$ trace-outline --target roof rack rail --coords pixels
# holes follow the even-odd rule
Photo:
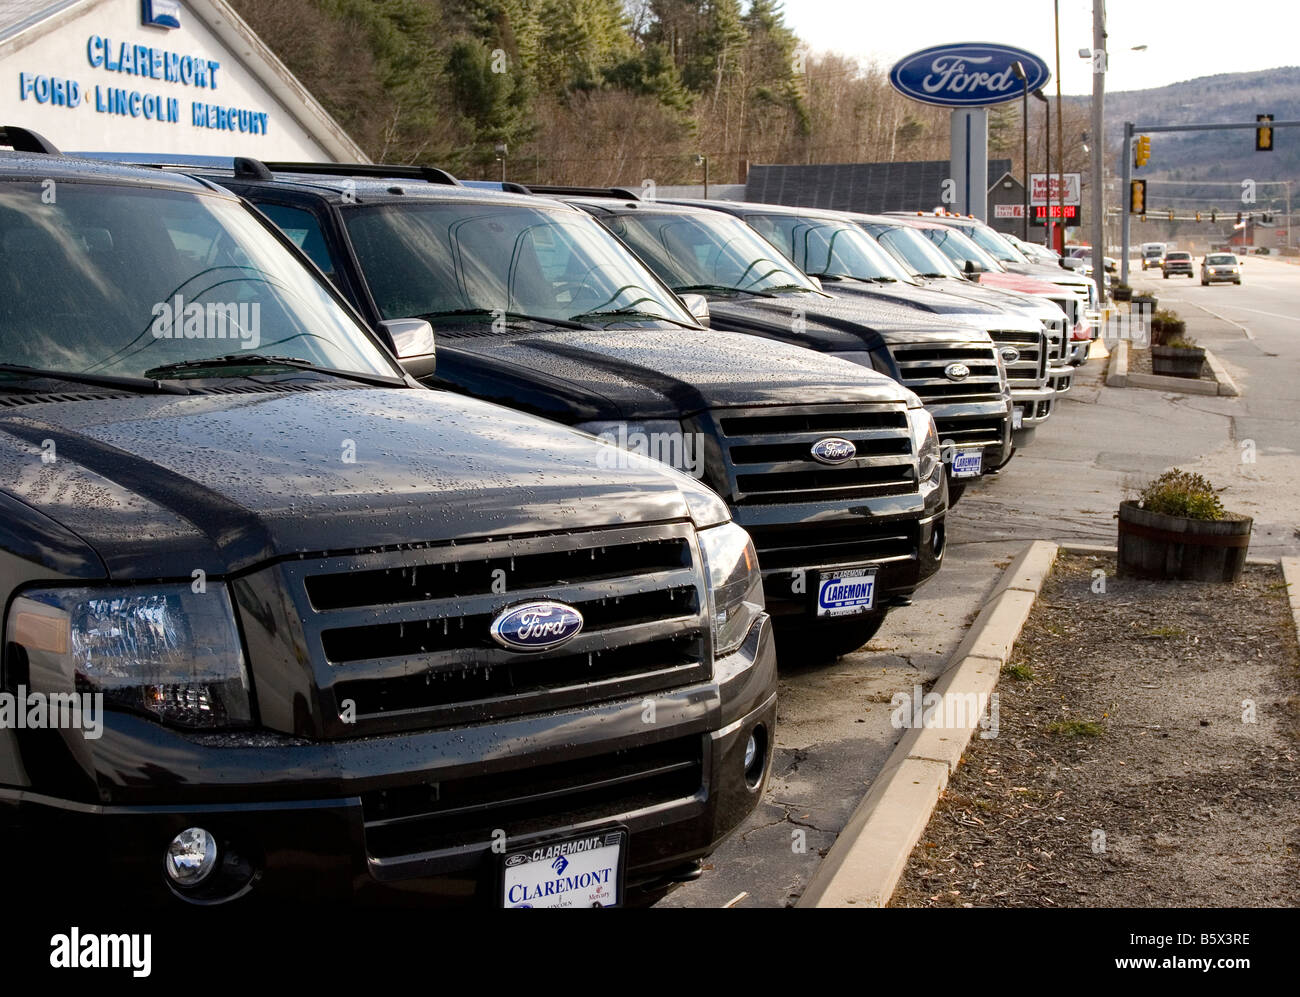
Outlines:
[[[56,156],[61,156],[62,152],[43,136],[36,132],[26,128],[11,125],[9,126],[0,126],[0,145],[10,146],[14,151],[21,152],[38,153]]]
[[[640,195],[630,189],[619,187],[595,187],[560,185],[528,184],[529,190],[535,194],[570,196],[616,197],[641,201]]]
[[[426,166],[399,166],[380,164],[351,164],[296,162],[265,162],[264,166],[274,173],[298,173],[348,177],[396,178],[420,180],[430,183],[461,186],[460,181],[448,171],[439,168]]]

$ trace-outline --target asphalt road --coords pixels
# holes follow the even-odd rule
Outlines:
[[[892,612],[880,634],[865,649],[824,667],[783,660],[776,756],[765,799],[750,820],[713,854],[701,879],[676,889],[660,906],[786,906],[796,899],[902,734],[889,723],[891,696],[936,679],[1010,558],[1032,539],[1114,544],[1117,504],[1172,465],[1200,470],[1224,489],[1225,504],[1257,518],[1251,553],[1269,557],[1300,553],[1300,363],[1300,340],[1289,328],[1300,300],[1300,266],[1251,257],[1240,287],[1134,275],[1135,287],[1147,287],[1188,320],[1190,334],[1221,357],[1244,393],[1240,398],[1193,396],[1101,386],[1105,351],[1098,348],[1055,414],[999,477],[972,486],[949,517],[949,549],[942,569],[909,607]]]

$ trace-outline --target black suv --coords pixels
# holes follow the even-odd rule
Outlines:
[[[941,315],[925,314],[908,303],[832,296],[746,223],[722,211],[636,199],[629,191],[623,197],[591,196],[580,189],[537,187],[537,193],[556,193],[595,216],[679,294],[698,293],[707,296],[712,326],[827,353],[889,376],[917,395],[936,421],[953,502],[972,479],[997,472],[1012,459],[1013,410],[1010,388],[998,347],[985,330]]]
[[[205,174],[249,200],[310,254],[376,329],[417,318],[435,324],[440,357],[432,383],[575,425],[638,453],[670,462],[702,479],[728,501],[734,518],[754,537],[769,611],[797,658],[829,657],[857,649],[877,631],[891,603],[906,598],[938,568],[943,552],[946,491],[934,424],[913,394],[877,372],[789,345],[703,328],[672,291],[587,214],[556,200],[470,187],[435,169],[381,166],[272,164],[241,160],[231,172]]]
[[[10,888],[27,873],[47,896],[66,870],[74,893],[163,902],[354,900],[490,906],[590,906],[622,903],[626,890],[698,873],[698,862],[758,804],[771,755],[776,691],[775,649],[751,542],[714,492],[658,462],[637,461],[581,432],[476,399],[420,386],[276,228],[220,188],[192,177],[65,158],[32,132],[1,129],[0,228],[0,587],[4,634],[0,671],[0,873]],[[433,363],[430,329],[409,323],[392,338],[411,362]]]

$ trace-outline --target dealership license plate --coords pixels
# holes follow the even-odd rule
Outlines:
[[[982,451],[959,451],[955,452],[952,463],[952,477],[957,478],[964,478],[977,476],[981,473],[982,465]]]
[[[1023,427],[1024,409],[1019,407],[1017,407],[1013,410],[1012,419],[1013,430],[1018,430]]]
[[[502,905],[507,908],[587,908],[620,906],[623,899],[623,873],[627,835],[624,830],[606,830],[576,837],[538,844],[509,853],[504,857],[502,881]]]
[[[874,607],[876,568],[868,567],[823,573],[819,581],[816,616],[827,617],[855,615],[867,612]]]

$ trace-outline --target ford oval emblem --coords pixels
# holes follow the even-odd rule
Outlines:
[[[1020,358],[1020,354],[1019,350],[1013,347],[1003,347],[1000,352],[1000,356],[1004,363],[1009,365],[1017,362]]]
[[[944,369],[944,373],[947,378],[953,381],[961,381],[968,377],[970,373],[969,367],[963,363],[957,362],[948,365]]]
[[[584,624],[583,615],[573,607],[555,601],[540,601],[514,606],[504,611],[493,620],[490,627],[491,636],[500,646],[513,651],[535,652],[549,650],[570,641],[582,631]]]
[[[856,456],[856,447],[854,443],[846,439],[835,437],[829,437],[816,442],[811,449],[811,455],[818,461],[825,464],[836,465],[846,462]]]
[[[942,45],[919,51],[905,57],[893,66],[889,73],[891,85],[904,95],[918,101],[948,107],[984,106],[1020,99],[1026,91],[1026,84],[1015,76],[1011,65],[1019,60],[1027,76],[1027,92],[1031,93],[1045,85],[1050,77],[1049,67],[1042,59],[1025,50],[999,44],[971,43]]]

